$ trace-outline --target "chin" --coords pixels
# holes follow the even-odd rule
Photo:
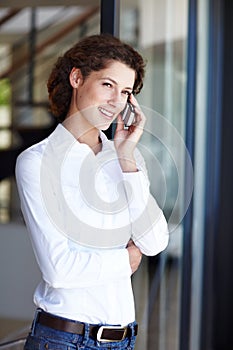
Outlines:
[[[109,125],[105,127],[104,126],[99,130],[105,131],[109,129],[110,127],[110,125]]]
[[[98,129],[104,131],[108,130],[110,127],[112,123],[113,122],[109,123],[104,123],[97,126]]]

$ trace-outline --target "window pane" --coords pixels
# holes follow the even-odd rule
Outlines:
[[[183,192],[184,180],[184,158],[186,151],[183,141],[185,126],[186,68],[187,17],[188,5],[188,0],[152,0],[135,2],[124,0],[122,8],[121,21],[121,38],[134,45],[143,55],[147,62],[145,82],[144,87],[138,98],[141,106],[147,118],[144,134],[139,146],[146,160],[151,184],[151,191],[164,211],[171,229],[170,240],[168,248],[158,256],[146,259],[147,269],[137,271],[142,277],[135,277],[134,282],[137,310],[137,318],[142,329],[138,339],[137,350],[143,347],[149,350],[177,350],[179,345],[180,299],[180,292],[182,253],[182,242],[183,228],[181,223],[186,208],[184,204]],[[138,297],[143,284],[147,290],[147,294],[143,300]],[[145,340],[143,345],[140,340],[140,335]],[[146,270],[148,279],[144,278]]]

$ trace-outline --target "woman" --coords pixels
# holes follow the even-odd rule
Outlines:
[[[136,146],[143,132],[145,118],[134,96],[142,89],[144,74],[144,63],[141,55],[128,45],[109,35],[94,35],[83,39],[59,58],[51,73],[47,84],[52,113],[60,122],[52,134],[46,139],[24,151],[17,159],[16,176],[22,210],[31,239],[36,258],[42,274],[42,279],[35,292],[34,299],[37,308],[32,328],[25,345],[25,350],[48,348],[46,349],[134,349],[137,330],[131,282],[131,276],[138,268],[142,255],[155,255],[164,250],[168,242],[167,226],[162,212],[150,194],[144,161]],[[122,111],[128,100],[135,110],[135,118],[132,125],[126,128],[122,119]],[[108,129],[115,119],[117,124],[113,142],[108,140],[103,131]]]

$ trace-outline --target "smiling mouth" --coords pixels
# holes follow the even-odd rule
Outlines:
[[[112,119],[114,117],[114,113],[111,112],[101,107],[99,107],[98,110],[105,116],[110,119]]]

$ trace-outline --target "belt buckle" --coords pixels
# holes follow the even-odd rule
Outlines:
[[[123,341],[125,339],[127,332],[127,327],[111,326],[100,326],[97,333],[97,340],[101,342],[116,342]],[[110,339],[108,339],[102,338],[103,331],[106,329],[115,329],[122,330],[123,332],[122,338],[118,340]]]

